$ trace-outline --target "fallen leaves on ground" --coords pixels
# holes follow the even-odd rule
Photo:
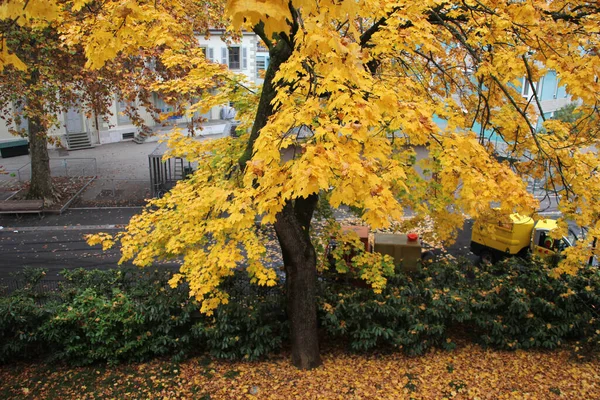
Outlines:
[[[88,184],[93,177],[68,177],[60,176],[58,177],[52,177],[52,186],[59,197],[57,201],[51,205],[44,208],[46,210],[60,211],[68,202],[72,200],[85,185]],[[16,190],[19,192],[9,200],[18,200],[25,199],[29,190],[30,182],[19,182],[16,186],[11,188],[11,190]]]
[[[130,399],[150,398],[173,399],[442,399],[600,399],[600,361],[578,362],[572,359],[568,351],[540,352],[507,352],[487,350],[475,345],[466,344],[451,352],[433,350],[421,357],[408,357],[397,353],[384,355],[352,355],[336,351],[326,352],[323,356],[323,366],[311,371],[300,371],[291,366],[287,355],[260,362],[225,362],[205,357],[193,358],[181,363],[173,363],[168,360],[114,367],[57,368],[41,364],[29,365],[5,366],[0,369],[0,397],[6,399],[102,399],[107,398]]]

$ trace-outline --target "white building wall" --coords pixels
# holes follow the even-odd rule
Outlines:
[[[239,41],[227,43],[222,40],[223,30],[211,30],[209,37],[197,36],[199,46],[206,49],[205,53],[208,59],[216,63],[227,65],[232,72],[243,74],[247,77],[248,81],[255,84],[261,84],[262,80],[258,79],[256,64],[257,47],[258,39],[254,33],[245,31]],[[214,107],[205,116],[210,120],[222,119],[221,111],[224,106]],[[239,65],[230,64],[230,53],[232,48],[239,48]]]
[[[16,137],[11,134],[10,134],[9,130],[10,126],[6,124],[5,120],[1,120],[0,123],[0,142],[14,140],[12,139],[17,139]],[[12,106],[10,111],[11,113],[12,111]],[[14,124],[13,122],[13,126],[14,128]]]
[[[47,134],[50,138],[49,143],[49,147],[53,148],[56,147],[60,147],[61,143],[66,146],[66,113],[61,113],[57,116],[58,126],[52,126]],[[16,140],[22,138],[12,135],[8,129],[15,127],[15,122],[9,125],[4,121],[0,121],[0,142]],[[83,127],[84,131],[86,131],[87,123],[86,119],[82,115]]]
[[[199,46],[206,49],[207,58],[214,62],[228,65],[232,72],[241,73],[247,76],[249,81],[256,83],[256,67],[257,37],[254,33],[248,32],[244,32],[241,39],[237,42],[225,43],[222,39],[223,30],[211,30],[209,38],[197,36]],[[239,67],[229,65],[229,48],[240,48],[240,63]]]
[[[258,38],[253,32],[244,32],[239,41],[227,43],[222,40],[223,30],[211,30],[209,38],[197,37],[199,46],[207,49],[207,56],[214,62],[231,66],[233,72],[244,74],[250,83],[263,84],[258,75],[256,61]],[[115,98],[111,107],[112,115],[108,115],[108,122],[100,116],[98,117],[99,129],[95,129],[95,119],[82,116],[82,130],[88,133],[91,143],[95,145],[122,141],[130,138],[132,133],[138,137],[138,129],[120,114],[120,107]],[[59,126],[51,128],[49,135],[57,139],[55,147],[61,143],[66,147],[67,121],[66,113],[58,114]],[[213,107],[208,113],[201,115],[210,120],[221,120],[221,109],[229,104],[225,104],[218,107]],[[16,139],[8,131],[9,127],[4,123],[0,122],[0,141],[7,141]],[[155,123],[149,112],[145,108],[140,106],[138,112],[148,126],[155,127]],[[232,48],[239,48],[239,65],[230,64],[229,54]],[[172,124],[181,124],[189,122],[187,115],[182,117],[168,121]],[[154,98],[155,106],[158,99]]]
[[[240,41],[229,43],[225,43],[221,38],[224,31],[216,30],[212,30],[209,38],[201,37],[197,37],[199,46],[205,48],[207,56],[214,62],[229,65],[229,49],[237,46],[240,50],[239,68],[232,69],[233,72],[244,74],[250,82],[258,84],[263,82],[257,78],[256,62],[257,44],[258,43],[257,36],[253,33],[245,32]],[[109,123],[100,121],[100,131],[97,136],[99,138],[94,139],[95,133],[91,134],[93,143],[97,143],[101,144],[122,141],[123,135],[134,131],[138,136],[138,130],[134,125],[125,123],[122,118],[119,118],[119,108],[116,99],[112,107],[113,115],[109,117]],[[208,113],[201,115],[210,120],[217,120],[221,119],[221,110],[224,106],[213,107]],[[153,127],[156,125],[150,114],[145,108],[140,106],[138,109],[140,115],[148,126]],[[189,116],[184,116],[181,118],[172,119],[168,122],[172,124],[182,124],[191,122]],[[155,105],[157,105],[158,99],[153,99]]]
[[[121,107],[115,96],[111,108],[111,115],[108,115],[104,118],[98,117],[99,126],[99,130],[96,134],[97,138],[93,139],[93,142],[99,144],[112,143],[127,140],[131,140],[132,136],[139,136],[138,128],[121,112],[125,106]],[[138,112],[148,126],[153,126],[155,125],[154,121],[147,110],[143,107],[138,107]]]

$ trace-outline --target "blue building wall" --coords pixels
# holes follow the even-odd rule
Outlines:
[[[558,81],[557,75],[555,71],[550,71],[547,75],[543,77],[542,81],[540,98],[542,101],[551,100],[555,99],[556,87],[557,89]]]
[[[536,83],[536,89],[542,108],[545,118],[548,119],[552,117],[555,111],[570,103],[570,99],[567,94],[565,86],[560,84],[560,81],[555,71],[549,71],[540,81]],[[489,139],[492,143],[498,144],[503,141],[493,131],[488,129],[484,133],[485,137]],[[447,122],[435,115],[433,120],[442,130],[447,126]],[[481,125],[477,123],[473,126],[472,130],[477,133],[481,132]],[[526,92],[524,89],[525,79],[524,77],[520,87],[514,87],[522,93]],[[536,130],[542,127],[543,118],[539,118],[536,124]],[[529,96],[533,95],[531,88],[528,92]]]

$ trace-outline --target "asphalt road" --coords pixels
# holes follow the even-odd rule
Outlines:
[[[77,268],[96,269],[105,269],[117,267],[120,256],[117,247],[104,252],[100,246],[90,246],[85,242],[84,235],[99,232],[115,233],[122,229],[129,220],[139,209],[111,209],[89,210],[71,210],[61,216],[47,216],[41,219],[36,216],[11,217],[1,216],[0,222],[0,280],[8,281],[12,279],[11,274],[27,266],[44,268],[48,269],[47,279],[56,279],[61,270]],[[453,255],[468,255],[468,248],[470,241],[470,220],[459,235],[457,242],[447,250]],[[174,263],[160,263],[159,267],[174,267]]]
[[[119,259],[118,249],[112,249],[105,252],[98,246],[90,247],[83,238],[84,234],[97,232],[97,230],[64,229],[59,226],[53,229],[33,230],[27,229],[3,230],[0,234],[0,246],[1,250],[0,265],[0,278],[8,278],[10,273],[26,266],[48,268],[48,278],[56,276],[61,269],[82,267],[87,269],[115,267]]]
[[[103,232],[114,233],[123,228],[132,216],[140,210],[139,208],[123,208],[119,209],[71,210],[62,215],[47,215],[42,218],[36,215],[26,215],[20,216],[4,215],[0,216],[0,280],[12,280],[11,274],[18,271],[27,266],[44,268],[48,269],[47,277],[51,279],[56,278],[59,272],[64,269],[70,269],[82,267],[88,269],[98,268],[103,269],[116,267],[120,258],[118,249],[103,251],[100,246],[91,247],[85,242],[84,235],[92,233]]]

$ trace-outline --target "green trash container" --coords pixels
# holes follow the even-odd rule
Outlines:
[[[415,271],[421,260],[422,248],[420,239],[410,240],[406,234],[398,234],[376,233],[374,237],[374,251],[383,254],[389,255],[392,257],[397,268],[399,267],[406,271]]]

